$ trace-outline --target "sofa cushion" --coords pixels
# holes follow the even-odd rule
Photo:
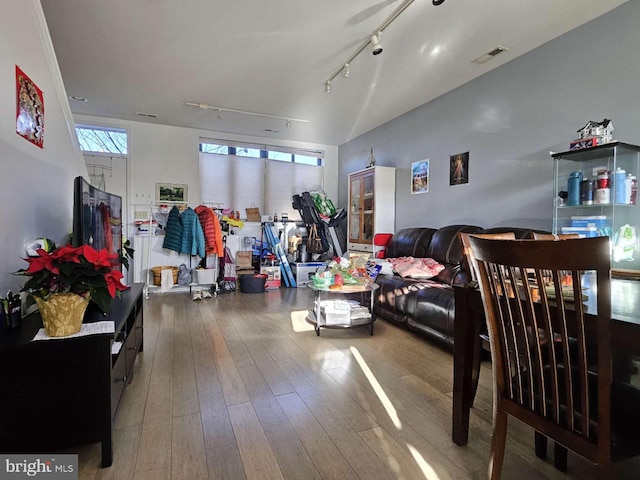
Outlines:
[[[453,287],[431,280],[422,282],[420,288],[410,294],[406,302],[406,309],[407,323],[409,328],[428,334],[452,346],[455,311],[455,300]]]
[[[428,257],[427,252],[432,236],[437,230],[432,228],[421,227],[417,228],[410,228],[401,230],[393,235],[392,239],[387,246],[386,253],[386,258],[393,258],[410,256],[423,258]]]
[[[436,231],[432,236],[430,244],[426,256],[432,258],[446,267],[434,279],[450,286],[456,283],[467,283],[469,280],[469,275],[461,266],[464,255],[461,241],[459,237],[459,232],[468,233],[476,233],[482,230],[481,227],[466,225],[453,225],[443,227]]]
[[[403,278],[397,275],[379,275],[375,282],[380,286],[375,292],[374,307],[375,313],[385,318],[401,324],[406,322],[407,304],[407,300],[412,293],[420,289],[421,282],[407,278]]]

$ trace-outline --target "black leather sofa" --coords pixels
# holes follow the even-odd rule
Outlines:
[[[452,225],[437,229],[422,227],[404,229],[394,234],[386,249],[386,258],[394,258],[410,256],[418,258],[432,258],[446,267],[438,275],[428,280],[416,280],[395,275],[379,275],[375,282],[381,287],[375,292],[374,303],[374,311],[377,316],[406,327],[436,340],[450,347],[453,347],[453,337],[455,313],[453,284],[469,284],[470,276],[464,258],[463,249],[459,233],[492,233],[513,232],[517,238],[531,238],[533,229],[501,227],[486,229],[471,225]]]

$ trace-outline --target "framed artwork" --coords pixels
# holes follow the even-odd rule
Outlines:
[[[179,202],[187,202],[187,190],[188,186],[184,184],[156,183],[156,191],[155,195],[156,201]]]
[[[454,185],[467,184],[469,181],[468,175],[469,161],[469,151],[457,154],[450,156],[450,185]]]
[[[44,106],[43,93],[27,75],[16,65],[16,133],[26,139],[40,148],[43,148],[44,136]]]
[[[413,162],[411,168],[411,194],[419,194],[429,192],[429,165],[430,159],[425,159],[417,162]]]

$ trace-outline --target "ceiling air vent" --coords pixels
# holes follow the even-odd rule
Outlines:
[[[498,55],[508,50],[508,48],[503,46],[498,45],[495,48],[473,60],[473,62],[479,64],[483,64],[487,62]]]
[[[157,114],[148,113],[140,112],[135,112],[138,116],[150,118],[156,118],[158,117]]]

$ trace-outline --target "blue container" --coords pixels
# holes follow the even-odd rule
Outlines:
[[[626,177],[626,171],[618,167],[615,172],[614,177],[614,187],[615,195],[614,202],[617,204],[626,204],[626,187],[625,183]]]
[[[582,173],[579,171],[575,172],[571,172],[568,179],[568,189],[567,205],[572,206],[576,206],[580,205],[580,194],[582,178]]]

